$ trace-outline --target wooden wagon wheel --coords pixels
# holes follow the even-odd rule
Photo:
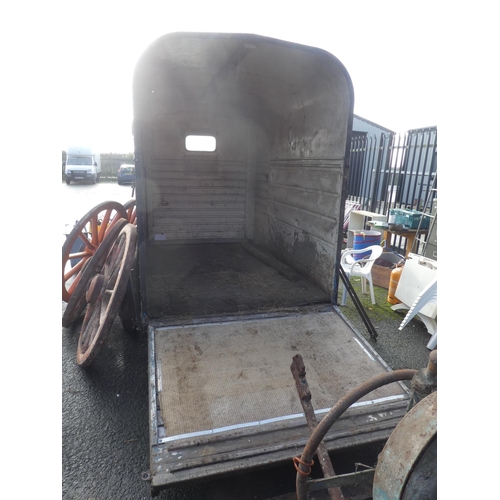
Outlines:
[[[133,273],[132,271],[130,277],[127,283],[126,290],[118,312],[123,329],[128,333],[136,333],[140,328],[140,313],[138,299],[136,296],[136,289],[134,289],[136,282],[133,278]]]
[[[65,241],[62,247],[62,300],[68,302],[78,283],[82,273],[89,260],[93,255],[113,226],[120,218],[124,218],[128,220],[126,210],[122,204],[112,201],[107,201],[96,206],[77,222]]]
[[[78,364],[82,366],[88,366],[95,358],[103,342],[104,337],[111,327],[124,296],[135,254],[137,239],[137,231],[134,225],[127,223],[120,232],[107,256],[100,273],[95,275],[90,282],[86,295],[86,299],[89,305],[86,312],[78,342],[76,359]]]
[[[88,260],[87,264],[82,270],[77,285],[76,285],[65,309],[62,319],[62,326],[67,328],[71,326],[84,310],[87,304],[86,293],[88,286],[93,276],[101,271],[109,251],[124,226],[128,223],[126,219],[122,218],[115,223],[107,233],[106,237],[98,247],[91,259]]]
[[[126,287],[126,291],[118,312],[123,328],[127,333],[136,333],[139,327],[140,322],[139,318],[140,314],[138,307],[138,297],[136,297],[136,291],[139,286],[137,274],[132,271]],[[127,212],[128,222],[137,226],[136,199],[131,199],[123,205]],[[137,254],[133,260],[137,262]]]
[[[132,199],[130,200],[124,204],[124,208],[126,209],[128,222],[135,225],[137,224],[136,203],[136,199]]]

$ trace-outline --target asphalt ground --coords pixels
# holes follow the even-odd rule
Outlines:
[[[70,328],[62,328],[62,499],[67,500],[103,500],[116,499],[145,500],[150,498],[149,484],[140,478],[149,467],[147,342],[145,333],[129,334],[124,331],[117,316],[97,358],[89,368],[84,369],[78,366],[75,357],[81,319]],[[368,297],[360,293],[360,284],[353,279],[353,284],[378,334],[377,341],[372,340],[350,298],[341,310],[356,329],[365,336],[385,362],[393,369],[406,368],[422,369],[427,363],[429,351],[425,346],[430,337],[422,323],[414,320],[402,331],[397,330],[405,314],[392,311],[387,301],[387,290],[376,287],[377,304],[373,306]],[[159,499],[182,500],[248,499],[259,500],[275,495],[294,491],[295,471],[291,464],[276,469],[172,489],[160,492]],[[74,206],[66,215],[72,217],[79,209],[82,216],[101,201],[114,200],[124,203],[130,199],[130,187],[106,182],[91,186],[63,186],[64,193]],[[340,455],[334,459],[334,468],[339,472],[347,463],[375,461],[379,449],[365,450],[361,456]]]

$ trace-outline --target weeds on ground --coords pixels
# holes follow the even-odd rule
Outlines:
[[[392,310],[392,304],[388,302],[387,298],[388,294],[388,290],[382,287],[374,286],[374,291],[376,304],[372,304],[368,286],[367,287],[368,294],[363,294],[361,290],[361,277],[352,277],[350,281],[360,301],[368,316],[372,322],[393,321],[399,324],[405,316],[406,312],[397,312]],[[359,313],[354,304],[349,294],[345,306],[340,306],[341,311],[350,321],[355,322],[359,317]],[[341,304],[343,289],[343,285],[341,284],[339,291],[338,303]]]

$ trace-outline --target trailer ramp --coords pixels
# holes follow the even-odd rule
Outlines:
[[[346,392],[387,368],[365,340],[355,333],[332,307],[322,306],[292,313],[256,315],[252,319],[235,317],[207,323],[150,327],[150,341],[152,345],[151,373],[157,389],[151,394],[154,414],[152,433],[152,486],[167,486],[194,479],[272,465],[288,460],[299,454],[310,435],[290,370],[293,355],[301,353],[308,368],[308,379],[313,395],[313,402],[319,420]],[[405,412],[408,396],[404,385],[394,384],[374,391],[350,409],[325,438],[327,449],[331,451],[386,439]]]

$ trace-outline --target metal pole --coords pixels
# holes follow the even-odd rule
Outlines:
[[[362,305],[351,284],[343,268],[339,264],[338,269],[338,273],[342,280],[344,285],[352,299],[364,323],[367,328],[371,338],[375,341],[378,335],[372,323]]]
[[[371,192],[370,211],[378,213],[377,205],[378,199],[378,193],[380,186],[379,186],[382,167],[383,153],[383,143],[384,137],[381,133],[379,145],[376,146],[377,158],[373,180],[373,183]]]
[[[311,393],[306,378],[305,364],[301,355],[298,354],[293,357],[293,361],[290,368],[294,378],[297,390],[311,434],[319,424],[318,423],[311,400]],[[325,479],[336,475],[327,450],[323,442],[320,442],[316,453]],[[345,500],[340,488],[336,487],[332,487],[327,489],[332,500]]]

